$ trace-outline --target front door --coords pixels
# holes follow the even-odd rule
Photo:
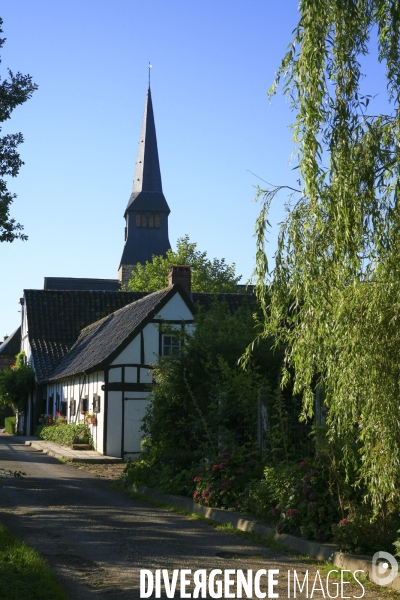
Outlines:
[[[130,457],[133,459],[137,458],[140,454],[141,448],[140,444],[144,433],[141,431],[142,421],[148,405],[148,399],[141,393],[132,393],[125,393],[124,402],[124,421],[123,425],[124,429],[124,447],[123,456],[125,461]]]

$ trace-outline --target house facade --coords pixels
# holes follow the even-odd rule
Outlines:
[[[95,415],[95,423],[89,425],[96,450],[103,454],[126,458],[136,456],[140,453],[141,427],[152,385],[152,367],[160,355],[168,355],[178,347],[177,337],[170,332],[184,327],[189,329],[193,327],[194,304],[182,284],[190,291],[190,266],[176,266],[171,268],[168,288],[149,294],[120,292],[50,292],[43,290],[27,290],[24,297],[23,310],[22,343],[28,362],[35,371],[37,386],[30,396],[25,419],[20,425],[28,433],[33,433],[40,414],[54,415],[63,414],[69,422],[84,422],[84,413]],[[76,333],[83,313],[79,306],[89,301],[92,306],[90,311],[86,305],[88,325]],[[97,320],[93,320],[93,306],[97,304],[97,310],[108,314]],[[122,307],[110,312],[109,307],[117,303]],[[49,323],[48,331],[42,326]]]
[[[136,458],[140,452],[141,433],[140,429],[146,410],[152,383],[152,367],[160,355],[168,355],[173,347],[175,340],[170,328],[192,327],[194,309],[191,301],[178,283],[167,288],[148,295],[84,329],[76,342],[47,382],[47,410],[52,414],[56,411],[63,413],[69,422],[81,422],[84,411],[95,415],[96,423],[90,426],[95,448],[99,453],[126,458]]]

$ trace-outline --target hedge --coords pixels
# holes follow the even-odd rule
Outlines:
[[[15,416],[11,416],[6,418],[5,419],[5,431],[10,434],[14,435],[15,433],[16,422],[16,418]]]
[[[87,443],[93,445],[93,440],[88,427],[84,424],[78,424],[74,423],[64,424],[58,426],[53,422],[52,424],[38,427],[36,433],[41,439],[63,445],[71,446],[74,443]]]

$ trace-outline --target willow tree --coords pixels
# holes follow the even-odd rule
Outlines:
[[[269,206],[280,188],[259,190],[263,204],[257,224],[257,293],[264,310],[261,337],[273,334],[278,343],[286,346],[286,363],[282,384],[293,376],[295,393],[303,393],[303,418],[313,415],[315,386],[323,385],[328,413],[328,435],[339,443],[348,472],[356,466],[357,482],[363,484],[376,507],[397,494],[400,462],[400,213],[399,201],[400,181],[400,3],[394,0],[301,0],[300,19],[291,45],[282,62],[271,90],[272,96],[281,85],[288,95],[296,117],[293,127],[301,190],[294,190],[287,206],[287,215],[280,228],[274,268],[269,270],[264,247]],[[361,92],[361,59],[368,53],[375,37],[378,43],[377,60],[385,65],[388,114],[372,114],[370,97]]]

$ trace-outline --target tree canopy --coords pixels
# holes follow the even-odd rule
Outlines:
[[[352,483],[366,485],[368,499],[377,507],[397,496],[400,459],[399,377],[400,351],[399,321],[400,287],[399,267],[400,249],[400,145],[400,118],[399,105],[400,81],[400,4],[391,0],[301,0],[299,22],[270,92],[274,94],[281,82],[297,118],[293,126],[301,188],[293,191],[287,205],[287,216],[280,228],[274,268],[269,270],[265,252],[265,238],[270,204],[281,188],[258,190],[264,202],[256,227],[257,247],[257,292],[264,310],[260,337],[272,335],[287,348],[282,385],[293,375],[295,392],[303,394],[303,418],[313,414],[315,388],[323,386],[328,413],[328,436],[336,442],[348,473],[355,468]],[[372,97],[362,92],[368,84],[359,63],[370,50],[376,32],[378,61],[385,65],[388,114],[374,114]]]
[[[189,235],[178,238],[176,251],[168,250],[166,256],[153,256],[153,260],[144,264],[138,263],[128,284],[129,288],[134,291],[154,291],[164,288],[168,285],[168,273],[171,265],[190,265],[192,274],[192,290],[196,292],[225,293],[237,292],[237,285],[242,277],[236,275],[234,262],[230,265],[226,263],[224,258],[220,259],[215,258],[211,260],[207,257],[207,252],[202,252],[197,249],[197,243],[189,241]]]
[[[26,357],[23,351],[16,356],[16,362],[11,368],[0,371],[0,407],[8,406],[12,407],[14,411],[24,412],[26,409],[29,393],[34,387],[34,372],[32,368],[26,364]]]
[[[12,242],[16,239],[26,240],[27,236],[22,233],[23,226],[10,217],[10,206],[16,195],[8,191],[5,176],[16,177],[23,163],[17,151],[17,146],[23,142],[23,136],[20,132],[0,137],[0,241]],[[0,123],[10,119],[12,111],[18,106],[26,102],[37,88],[37,85],[33,83],[30,75],[23,75],[19,72],[14,73],[8,68],[8,78],[0,82]],[[0,38],[0,50],[3,46],[6,38]],[[0,17],[0,34],[3,33],[2,26],[3,21]]]

